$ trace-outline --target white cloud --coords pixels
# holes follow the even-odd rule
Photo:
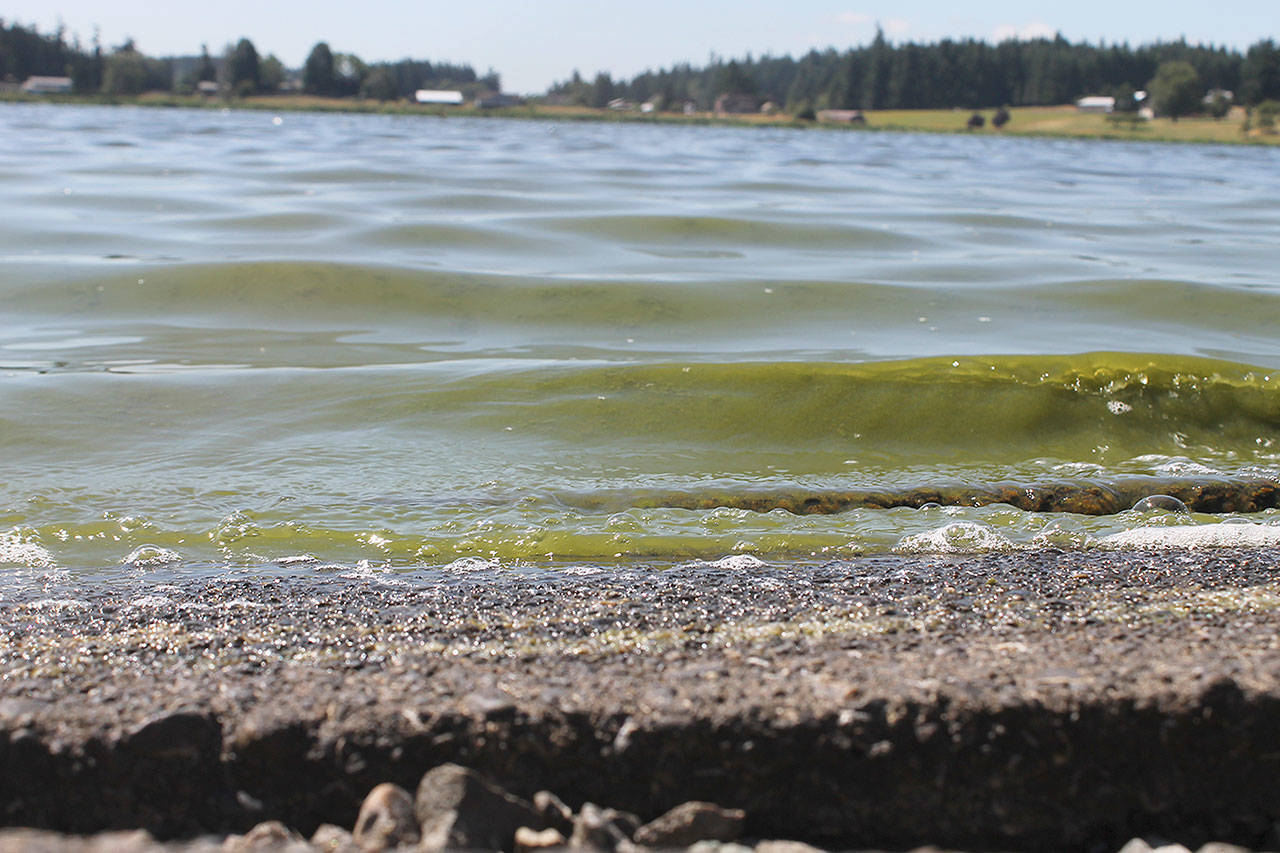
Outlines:
[[[1023,41],[1044,38],[1053,38],[1057,31],[1048,24],[1042,21],[1033,21],[1020,26],[1008,24],[996,27],[992,33],[993,41],[999,42],[1011,39]]]
[[[894,38],[902,37],[908,34],[911,28],[910,22],[905,19],[899,18],[891,18],[883,21],[883,28],[887,36]]]
[[[839,13],[833,16],[836,23],[848,26],[861,26],[871,22],[873,18],[867,13],[847,11]]]

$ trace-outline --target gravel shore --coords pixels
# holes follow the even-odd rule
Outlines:
[[[1267,550],[1036,552],[978,556],[890,557],[783,567],[715,563],[660,570],[438,578],[406,585],[328,576],[242,577],[0,600],[0,813],[4,824],[82,834],[143,828],[162,840],[241,832],[273,819],[308,837],[323,823],[353,827],[363,798],[379,782],[414,790],[425,771],[449,761],[476,769],[521,798],[549,789],[575,809],[596,802],[651,820],[678,804],[697,799],[744,811],[746,839],[790,838],[827,848],[1118,849],[1135,835],[1199,846],[1218,840],[1257,849],[1280,844],[1280,554]]]

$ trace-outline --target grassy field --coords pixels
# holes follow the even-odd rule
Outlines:
[[[1255,130],[1247,134],[1242,131],[1245,115],[1243,108],[1234,108],[1230,115],[1220,120],[1204,117],[1192,117],[1176,120],[1162,118],[1130,124],[1111,121],[1108,116],[1079,112],[1073,105],[1049,107],[1022,107],[1010,109],[1011,121],[1001,130],[991,129],[989,121],[995,110],[980,110],[988,120],[988,127],[974,133],[1055,137],[1118,139],[1207,143],[1241,143],[1280,144],[1280,135],[1259,133]],[[868,124],[876,128],[936,132],[966,132],[965,125],[972,112],[944,110],[894,110],[876,112],[868,116]]]
[[[1011,108],[1011,121],[1002,129],[992,128],[989,122],[995,108],[980,111],[989,121],[982,130],[970,131],[966,126],[972,111],[943,109],[869,111],[866,124],[858,127],[801,121],[785,114],[767,115],[759,114],[718,117],[711,113],[692,114],[622,112],[584,107],[541,105],[482,110],[472,106],[455,107],[298,95],[255,96],[231,101],[151,92],[139,97],[65,96],[42,99],[55,103],[96,104],[127,104],[157,107],[229,108],[279,111],[355,112],[410,115],[477,116],[562,120],[798,127],[864,131],[884,130],[991,135],[1138,140],[1168,142],[1278,145],[1280,135],[1253,130],[1244,133],[1245,110],[1237,107],[1223,120],[1196,117],[1174,120],[1163,118],[1129,124],[1110,121],[1108,116],[1079,112],[1073,105]],[[13,94],[0,96],[0,100],[14,102],[43,100]]]

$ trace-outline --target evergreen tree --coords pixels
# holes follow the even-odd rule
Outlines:
[[[1255,105],[1269,99],[1280,99],[1280,49],[1270,38],[1256,43],[1249,48],[1241,67],[1241,99],[1246,104]]]
[[[246,38],[241,38],[234,48],[228,52],[227,60],[228,82],[232,91],[239,95],[251,94],[259,89],[259,58],[253,43]]]
[[[337,86],[337,78],[333,55],[327,43],[319,42],[313,47],[304,64],[303,77],[304,90],[311,94],[330,96],[336,94]]]
[[[201,44],[201,57],[199,66],[198,66],[196,79],[200,82],[209,82],[217,80],[217,69],[207,49],[207,44]]]

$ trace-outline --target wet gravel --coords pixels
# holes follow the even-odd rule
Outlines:
[[[1153,834],[1195,847],[1212,839],[1257,848],[1280,845],[1280,725],[1280,556],[1272,551],[1035,552],[978,556],[890,557],[783,567],[719,564],[578,574],[441,576],[404,583],[297,574],[13,596],[0,602],[0,809],[4,824],[83,833],[144,827],[163,839],[242,830],[274,818],[308,834],[323,821],[350,827],[362,797],[379,781],[411,786],[428,768],[449,760],[475,767],[522,796],[550,788],[574,806],[592,800],[651,817],[684,800],[702,799],[745,810],[751,838],[794,838],[829,847],[907,848],[926,843],[972,848],[1116,849],[1131,836]]]

